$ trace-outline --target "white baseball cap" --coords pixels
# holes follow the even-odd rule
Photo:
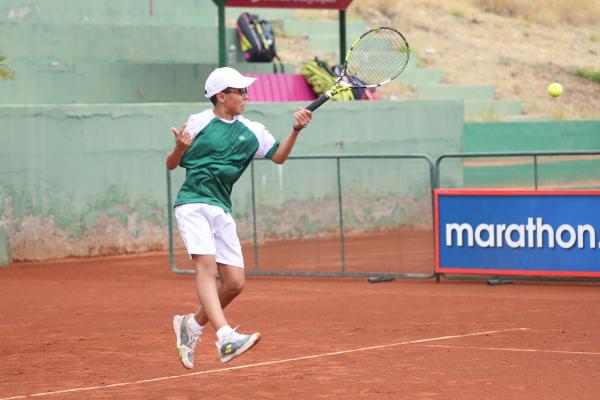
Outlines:
[[[229,87],[242,89],[248,87],[255,81],[255,78],[244,76],[234,69],[229,67],[222,67],[214,70],[208,77],[205,84],[205,95],[208,99]]]

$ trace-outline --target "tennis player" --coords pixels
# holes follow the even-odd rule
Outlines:
[[[227,362],[240,355],[257,343],[261,333],[243,334],[235,331],[226,320],[223,310],[242,290],[245,284],[244,263],[235,222],[231,215],[231,188],[254,158],[268,158],[280,165],[286,160],[294,145],[300,132],[312,120],[311,112],[302,108],[295,112],[291,133],[279,143],[261,123],[250,121],[242,116],[248,98],[247,89],[256,79],[244,76],[234,69],[225,67],[216,69],[208,76],[205,85],[205,94],[215,107],[190,116],[186,124],[179,130],[171,128],[175,138],[175,146],[166,158],[166,166],[170,171],[179,166],[186,169],[186,178],[178,194],[175,204],[175,212],[180,233],[196,272],[196,286],[200,306],[194,313],[173,316],[173,327],[177,342],[177,348],[181,361],[186,368],[192,368],[194,364],[194,352],[207,322],[211,323],[216,331],[217,339],[216,344],[222,363]],[[221,282],[217,284],[217,272]]]

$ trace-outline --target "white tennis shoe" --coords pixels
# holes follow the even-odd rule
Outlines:
[[[190,369],[193,368],[194,362],[194,352],[197,345],[200,341],[200,336],[196,334],[186,325],[189,318],[193,318],[193,314],[189,314],[187,315],[175,315],[173,319],[173,330],[177,339],[177,346],[178,354],[182,363],[185,367]]]
[[[247,351],[259,341],[261,336],[260,333],[254,333],[249,335],[237,333],[234,328],[231,333],[225,336],[222,341],[214,342],[219,352],[220,358],[222,363],[228,362]]]

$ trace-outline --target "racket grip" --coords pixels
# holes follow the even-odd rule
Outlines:
[[[330,96],[327,91],[326,93],[322,95],[306,107],[306,109],[312,112],[318,108],[330,98]]]

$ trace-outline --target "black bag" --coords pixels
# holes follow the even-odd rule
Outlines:
[[[275,58],[281,63],[276,51],[275,42],[275,38],[272,26],[269,22],[261,19],[256,15],[248,13],[242,13],[239,17],[236,26],[240,46],[244,59],[249,62],[271,62]]]
[[[362,99],[365,92],[365,88],[358,88],[352,87],[351,90],[353,96],[355,100],[360,100]],[[340,65],[336,65],[333,67],[333,71],[336,76],[340,75],[342,71],[342,67]],[[361,80],[353,76],[353,80],[358,84],[363,84],[365,83]],[[351,84],[345,75],[342,81],[347,83],[349,85]]]
[[[351,91],[353,96],[355,100],[376,100],[380,98],[375,88],[360,88],[352,87]],[[341,74],[341,65],[337,65],[332,68],[334,74],[338,76]],[[364,85],[367,83],[353,75],[351,77],[354,83]],[[345,76],[343,79],[343,81],[349,84],[351,84]]]

